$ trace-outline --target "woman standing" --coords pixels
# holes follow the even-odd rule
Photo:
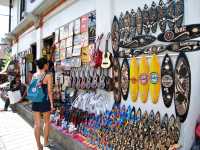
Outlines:
[[[48,71],[48,63],[46,59],[45,58],[41,58],[36,62],[38,69],[38,71],[33,75],[33,79],[43,79],[42,82],[42,87],[46,95],[44,100],[41,102],[33,102],[32,105],[32,110],[34,113],[34,130],[36,142],[37,142],[38,150],[43,150],[43,145],[41,144],[40,137],[40,133],[41,117],[41,113],[43,113],[44,119],[44,147],[48,147],[50,146],[48,142],[49,133],[50,119],[50,112],[53,111],[54,107],[53,106],[53,95],[52,90],[53,86],[52,84],[53,80],[52,79],[52,75],[47,73]]]

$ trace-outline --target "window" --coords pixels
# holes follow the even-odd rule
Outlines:
[[[21,0],[20,3],[20,22],[23,18],[24,20],[25,15],[24,17],[24,13],[26,9],[26,0]]]

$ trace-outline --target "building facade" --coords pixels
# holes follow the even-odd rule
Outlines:
[[[151,5],[152,1],[146,0],[78,0],[12,0],[11,17],[11,32],[7,36],[12,42],[12,55],[14,56],[20,53],[22,53],[28,50],[32,47],[35,47],[36,58],[40,58],[42,55],[42,50],[44,46],[44,40],[53,35],[58,28],[83,15],[87,13],[96,10],[96,35],[100,35],[102,32],[107,33],[111,31],[111,27],[114,14],[115,15],[119,16],[121,12],[125,12],[126,10],[137,9],[137,7],[142,7],[146,4]],[[199,114],[194,112],[199,112],[200,101],[198,100],[200,87],[199,77],[200,71],[197,64],[198,64],[200,55],[199,53],[191,53],[187,55],[190,62],[192,77],[192,88],[190,107],[190,111],[188,115],[188,118],[182,126],[180,143],[182,144],[183,150],[187,150],[191,147],[194,137],[194,129],[196,122],[192,121],[197,119],[198,115]],[[200,0],[185,0],[185,5],[184,12],[185,10],[184,24],[193,24],[200,23]],[[135,104],[131,103],[130,99],[124,103],[127,105],[134,105],[148,111],[152,109],[156,111],[160,111],[162,116],[166,112],[169,114],[175,113],[174,107],[168,108],[170,109],[165,108],[162,102],[161,97],[158,104],[154,105],[150,102],[145,105],[139,102]],[[99,46],[103,48],[104,42]],[[154,0],[157,2],[158,4],[158,0]],[[172,59],[175,61],[175,58]],[[110,48],[111,51],[111,45]]]

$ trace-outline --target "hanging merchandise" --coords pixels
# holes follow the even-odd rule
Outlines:
[[[164,0],[160,0],[159,3],[158,7],[157,5],[158,17],[158,22],[161,32],[165,32],[166,28],[167,20],[167,12],[166,11],[167,9],[163,1]]]
[[[130,28],[131,32],[129,36],[131,37],[128,39],[133,39],[131,38],[135,37],[136,33],[136,14],[133,8],[131,11],[131,15],[130,13],[131,17],[131,28],[130,26],[131,30]]]
[[[173,0],[168,0],[166,6],[167,4],[167,23],[170,30],[173,30],[175,26],[175,1]]]
[[[177,52],[191,52],[200,50],[200,41],[194,40],[188,40],[190,41],[185,41],[173,43],[168,45],[167,48],[168,51]]]
[[[125,48],[134,48],[143,47],[148,45],[152,43],[156,40],[156,37],[152,35],[138,35],[140,36],[133,37],[131,41],[127,43],[123,44],[125,45],[120,45],[120,47]]]
[[[142,57],[140,61],[139,70],[139,88],[140,98],[143,103],[146,103],[148,97],[149,87],[149,67],[147,59],[145,56],[142,56]]]
[[[135,57],[132,57],[130,63],[130,84],[129,82],[130,86],[130,92],[131,100],[134,102],[136,102],[138,96],[139,84],[138,80],[139,72],[139,66]]]
[[[175,70],[175,99],[175,108],[177,116],[179,117],[181,122],[183,122],[186,120],[189,109],[190,102],[191,86],[191,74],[190,67],[186,54],[181,52],[178,57],[176,61]]]
[[[113,65],[112,72],[113,80],[114,88],[113,86],[114,99],[116,103],[120,103],[121,101],[121,88],[120,81],[121,77],[120,70],[120,65],[118,59],[119,58],[113,58]]]
[[[129,82],[130,76],[129,72],[130,74],[129,68],[129,64],[127,59],[125,58],[124,57],[121,67],[121,90],[122,96],[124,100],[127,100],[129,92]]]
[[[89,39],[89,43],[94,43],[96,38],[96,12],[94,11],[90,13],[89,12],[88,20],[89,18],[88,23],[88,31]]]
[[[177,27],[181,27],[183,22],[184,16],[184,0],[176,0],[175,9],[175,26]]]
[[[160,77],[161,79],[160,71],[160,67],[159,60],[156,54],[153,54],[151,61],[150,68],[150,89],[149,87],[151,97],[153,104],[156,104],[158,101],[160,93]]]
[[[108,32],[106,40],[105,51],[103,53],[102,58],[102,62],[101,67],[105,69],[107,69],[111,67],[111,65],[112,55],[109,51],[108,45],[110,37],[111,34],[109,33]]]
[[[150,13],[149,18],[149,22],[152,33],[155,33],[157,30],[157,26],[158,12],[156,7],[156,3],[153,1],[151,6],[149,10],[149,15]]]
[[[138,7],[136,15],[136,27],[137,35],[142,35],[143,27],[143,19],[142,12],[140,8],[141,7]]]
[[[193,24],[191,25],[186,25],[179,28],[178,28],[171,30],[166,31],[163,33],[159,34],[157,38],[159,41],[166,42],[181,42],[187,40],[193,39],[199,37],[200,35],[200,24]]]
[[[103,33],[102,33],[99,38],[96,49],[95,50],[92,57],[94,58],[91,58],[95,60],[93,60],[94,62],[94,67],[98,67],[101,66],[102,60],[102,52],[99,47],[100,47],[101,41],[103,37]]]
[[[166,54],[163,60],[161,68],[161,83],[162,95],[164,103],[166,107],[170,107],[171,105],[174,93],[174,81],[173,66],[170,56],[167,54]]]
[[[145,3],[144,8],[142,12],[143,22],[143,26],[144,32],[145,34],[149,34],[150,30],[150,19],[149,21],[150,17],[149,10],[147,3],[146,5]]]
[[[118,56],[119,49],[120,35],[121,37],[119,30],[119,24],[118,20],[116,16],[115,15],[112,23],[111,33],[112,43],[112,49],[115,57]]]

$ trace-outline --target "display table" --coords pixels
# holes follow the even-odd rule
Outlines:
[[[88,144],[85,138],[79,134],[71,134],[63,131],[58,127],[56,125],[52,124],[50,128],[50,138],[54,140],[54,141],[62,147],[62,149],[69,150],[93,150],[96,148],[92,145]],[[33,117],[33,113],[31,111],[31,104],[27,102],[23,102],[23,103],[16,104],[16,112],[32,126],[34,125]],[[42,123],[43,125],[43,120]]]

